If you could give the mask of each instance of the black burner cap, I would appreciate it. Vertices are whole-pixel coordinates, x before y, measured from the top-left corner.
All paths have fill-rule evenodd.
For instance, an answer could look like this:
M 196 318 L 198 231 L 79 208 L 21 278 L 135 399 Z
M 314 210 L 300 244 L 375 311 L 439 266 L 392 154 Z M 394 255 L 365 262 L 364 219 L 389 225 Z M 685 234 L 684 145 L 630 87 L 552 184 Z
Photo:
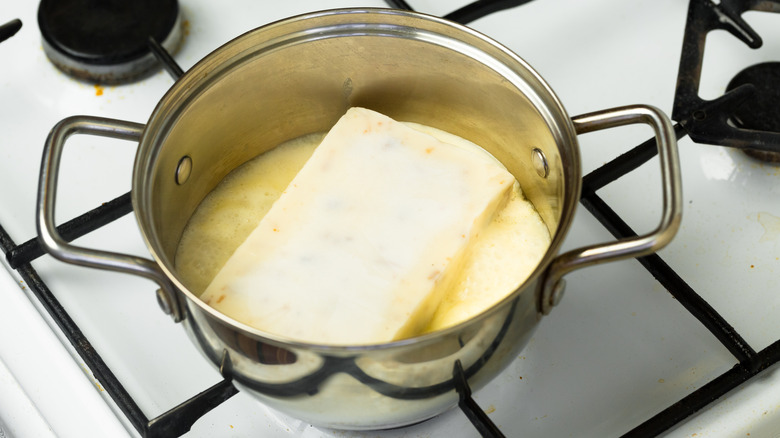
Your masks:
M 745 102 L 736 109 L 732 116 L 732 120 L 736 126 L 747 129 L 774 132 L 780 132 L 780 62 L 767 62 L 751 66 L 738 73 L 727 86 L 727 90 L 730 91 L 744 84 L 751 84 L 757 89 L 754 98 Z M 780 162 L 780 154 L 773 152 L 761 151 L 748 149 L 744 151 L 752 156 L 767 161 Z
M 150 36 L 162 44 L 173 34 L 180 34 L 180 30 L 176 28 L 179 22 L 179 9 L 177 0 L 41 0 L 38 12 L 38 22 L 44 41 L 44 46 L 50 59 L 59 67 L 69 73 L 73 74 L 72 70 L 77 70 L 76 75 L 89 80 L 89 74 L 80 74 L 79 70 L 89 70 L 94 65 L 99 70 L 112 66 L 120 66 L 135 63 L 148 56 L 152 56 L 147 44 Z

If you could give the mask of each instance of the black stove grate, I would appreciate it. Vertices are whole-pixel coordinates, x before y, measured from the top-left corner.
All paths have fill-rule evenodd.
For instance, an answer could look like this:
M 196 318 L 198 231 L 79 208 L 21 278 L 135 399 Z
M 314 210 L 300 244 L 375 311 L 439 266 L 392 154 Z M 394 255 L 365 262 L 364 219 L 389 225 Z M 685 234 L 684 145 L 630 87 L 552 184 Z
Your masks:
M 229 398 L 237 392 L 229 377 L 150 421 L 141 410 L 30 264 L 36 258 L 44 254 L 35 238 L 17 246 L 0 224 L 0 244 L 8 262 L 17 272 L 56 323 L 98 380 L 140 434 L 145 437 L 165 437 L 180 436 L 187 432 L 197 419 Z M 625 437 L 655 436 L 671 428 L 746 381 L 780 361 L 780 340 L 757 352 L 703 299 L 656 254 L 637 259 L 653 276 L 734 355 L 736 362 L 732 368 L 625 434 Z M 737 147 L 756 147 L 763 150 L 778 150 L 780 134 L 769 132 L 752 133 L 746 138 L 743 131 L 728 124 L 734 109 L 752 90 L 747 87 L 739 88 L 713 101 L 705 101 L 696 96 L 703 52 L 703 38 L 692 36 L 686 30 L 674 117 L 679 122 L 675 127 L 678 138 L 688 134 L 694 141 Z M 584 177 L 581 203 L 618 239 L 637 235 L 596 192 L 655 157 L 657 151 L 655 140 L 650 139 Z M 58 227 L 67 239 L 72 240 L 132 212 L 130 195 L 126 194 Z M 710 0 L 691 0 L 689 26 L 700 27 L 695 11 L 726 14 L 738 27 L 744 23 L 738 16 L 749 8 L 780 12 L 780 2 L 749 0 L 742 2 L 723 0 L 719 6 Z M 477 1 L 445 17 L 464 24 L 493 12 L 527 3 L 531 0 L 509 1 Z M 468 386 L 461 385 L 458 389 L 461 399 L 460 406 L 483 437 L 503 436 L 471 398 Z M 387 0 L 392 7 L 412 10 L 404 0 Z M 694 73 L 685 73 L 683 66 L 692 66 Z M 174 78 L 182 73 L 169 67 Z M 723 138 L 724 132 L 732 133 L 735 128 L 737 133 Z
M 20 30 L 22 26 L 22 22 L 18 19 L 14 19 L 4 24 L 0 25 L 0 42 L 4 41 L 14 35 Z
M 727 321 L 720 315 L 699 295 L 667 264 L 656 254 L 637 259 L 662 286 L 712 333 L 735 357 L 736 363 L 730 370 L 722 374 L 625 434 L 624 437 L 639 437 L 656 436 L 671 428 L 738 386 L 780 361 L 780 339 L 757 353 Z M 651 139 L 589 174 L 583 178 L 582 204 L 616 238 L 632 237 L 637 235 L 605 201 L 597 195 L 596 191 L 633 170 L 655 156 L 657 149 L 655 139 Z M 685 133 L 678 123 L 675 129 L 679 140 Z
M 528 3 L 533 0 L 477 0 L 448 14 L 444 15 L 443 18 L 462 24 L 466 24 L 493 13 L 503 10 L 508 9 Z M 413 8 L 404 0 L 386 0 L 386 3 L 391 7 L 398 9 L 413 11 Z
M 759 34 L 742 19 L 742 14 L 748 11 L 755 11 L 780 13 L 780 0 L 724 0 L 717 2 L 710 0 L 690 0 L 678 74 L 672 118 L 680 123 L 695 142 L 770 153 L 780 157 L 780 132 L 775 131 L 765 123 L 744 126 L 736 116 L 748 110 L 754 114 L 760 112 L 761 100 L 772 96 L 775 100 L 768 106 L 774 109 L 774 114 L 769 114 L 765 117 L 779 117 L 776 109 L 780 104 L 780 94 L 759 96 L 759 90 L 765 88 L 762 84 L 743 83 L 739 86 L 734 85 L 722 96 L 709 102 L 698 95 L 705 49 L 706 36 L 709 32 L 718 29 L 727 31 L 753 49 L 761 47 L 763 42 Z M 780 63 L 769 63 L 774 65 L 773 74 L 762 77 L 763 81 L 777 81 L 776 77 L 780 72 Z
M 178 437 L 189 431 L 195 421 L 236 393 L 237 389 L 226 379 L 216 384 L 157 417 L 150 420 L 143 412 L 70 316 L 56 298 L 49 288 L 30 263 L 31 259 L 36 258 L 42 253 L 36 239 L 17 246 L 0 224 L 0 245 L 7 259 L 54 321 L 96 378 L 130 422 L 143 437 L 152 438 Z M 85 214 L 62 226 L 66 228 L 76 226 L 87 232 L 102 227 L 132 210 L 129 196 L 123 195 L 110 203 Z

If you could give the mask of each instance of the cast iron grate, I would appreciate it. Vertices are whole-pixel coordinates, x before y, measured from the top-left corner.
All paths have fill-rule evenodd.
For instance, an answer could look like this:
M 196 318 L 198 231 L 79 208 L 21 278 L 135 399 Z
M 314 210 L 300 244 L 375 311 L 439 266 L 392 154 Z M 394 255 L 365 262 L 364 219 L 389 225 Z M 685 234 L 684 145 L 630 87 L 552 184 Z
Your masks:
M 687 134 L 694 142 L 738 148 L 757 158 L 775 162 L 780 150 L 780 132 L 776 132 L 777 110 L 772 114 L 761 114 L 750 118 L 762 120 L 752 125 L 743 124 L 739 119 L 744 114 L 760 106 L 758 92 L 765 84 L 759 83 L 745 83 L 738 86 L 733 79 L 724 95 L 709 102 L 698 96 L 707 33 L 717 29 L 726 30 L 754 50 L 762 46 L 762 38 L 741 16 L 748 11 L 756 11 L 780 13 L 780 0 L 690 0 L 681 54 L 672 117 L 678 123 L 674 126 L 678 139 Z M 641 264 L 695 317 L 731 352 L 737 362 L 732 368 L 628 432 L 625 437 L 655 436 L 667 430 L 766 369 L 780 361 L 780 340 L 757 352 L 704 300 L 656 254 L 638 259 Z M 650 159 L 656 154 L 654 140 L 650 140 L 585 177 L 581 203 L 617 238 L 635 235 L 633 231 L 595 192 Z M 766 75 L 759 80 L 776 80 Z
M 0 245 L 7 259 L 52 318 L 96 378 L 137 431 L 144 437 L 178 437 L 189 431 L 195 421 L 238 392 L 227 378 L 154 419 L 148 419 L 80 329 L 56 298 L 47 285 L 29 262 L 40 255 L 41 251 L 36 238 L 17 246 L 0 224 Z M 122 196 L 59 227 L 62 231 L 76 228 L 82 235 L 109 223 L 132 210 L 128 194 Z M 71 232 L 70 239 L 78 237 Z
M 637 259 L 669 293 L 695 317 L 732 353 L 737 362 L 732 368 L 625 434 L 624 437 L 639 437 L 656 436 L 671 428 L 780 360 L 780 339 L 758 353 L 743 339 L 741 335 L 699 295 L 667 264 L 655 254 Z M 656 155 L 657 149 L 655 139 L 651 139 L 589 174 L 583 180 L 582 205 L 617 238 L 633 237 L 637 235 L 610 206 L 596 194 L 598 190 L 640 166 Z M 674 126 L 678 139 L 685 134 L 679 122 Z
M 0 42 L 1 42 L 9 38 L 15 34 L 20 30 L 22 26 L 22 22 L 18 19 L 14 19 L 4 24 L 0 25 Z
M 700 98 L 699 93 L 706 38 L 711 30 L 725 30 L 754 50 L 763 45 L 762 37 L 741 17 L 746 11 L 780 13 L 780 1 L 774 0 L 690 0 L 678 74 L 672 118 L 680 123 L 694 142 L 724 146 L 767 153 L 780 154 L 780 132 L 774 130 L 780 116 L 777 109 L 780 104 L 780 94 L 774 89 L 774 93 L 766 93 L 766 84 L 775 85 L 780 71 L 780 63 L 769 63 L 762 65 L 763 75 L 752 74 L 752 80 L 761 80 L 755 83 L 732 81 L 727 92 L 720 97 L 710 101 Z M 764 99 L 771 99 L 769 107 L 773 109 L 769 114 L 760 114 Z M 746 112 L 753 112 L 755 116 L 745 123 L 738 117 Z

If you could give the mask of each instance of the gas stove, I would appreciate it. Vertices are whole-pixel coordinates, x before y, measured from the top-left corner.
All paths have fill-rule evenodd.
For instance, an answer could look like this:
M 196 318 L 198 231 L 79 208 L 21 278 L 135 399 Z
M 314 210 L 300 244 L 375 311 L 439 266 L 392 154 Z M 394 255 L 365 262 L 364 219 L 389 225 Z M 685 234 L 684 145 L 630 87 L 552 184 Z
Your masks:
M 656 256 L 595 266 L 567 275 L 566 295 L 541 322 L 531 341 L 509 368 L 472 397 L 505 436 L 541 437 L 566 436 L 780 437 L 780 377 L 774 364 L 780 359 L 780 293 L 780 166 L 746 155 L 740 148 L 757 144 L 762 153 L 780 147 L 770 125 L 753 125 L 741 100 L 750 89 L 727 95 L 733 77 L 752 65 L 780 62 L 780 2 L 690 0 L 691 4 L 669 0 L 613 1 L 535 0 L 510 8 L 479 17 L 465 13 L 455 17 L 511 49 L 543 76 L 571 115 L 635 103 L 655 105 L 677 121 L 684 197 L 683 223 L 673 242 Z M 166 430 L 149 424 L 203 391 L 224 402 L 185 422 L 193 426 L 184 436 L 299 436 L 412 437 L 477 436 L 479 432 L 458 408 L 417 425 L 389 431 L 349 432 L 320 429 L 272 410 L 242 392 L 235 393 L 188 339 L 184 330 L 159 310 L 152 283 L 131 276 L 76 267 L 42 256 L 26 267 L 10 266 L 0 276 L 0 390 L 0 436 L 141 436 L 144 430 Z M 5 67 L 0 75 L 0 222 L 4 251 L 35 237 L 35 206 L 42 147 L 50 128 L 67 116 L 86 114 L 144 123 L 174 79 L 160 68 L 129 84 L 113 85 L 72 79 L 49 61 L 37 22 L 38 4 L 18 2 L 3 8 L 0 23 L 21 18 L 23 28 L 0 44 Z M 661 211 L 660 178 L 648 128 L 629 127 L 579 136 L 586 181 L 582 200 L 563 250 L 652 230 Z M 180 1 L 182 42 L 173 59 L 185 70 L 218 47 L 245 32 L 279 19 L 324 8 L 389 6 L 384 1 L 304 1 L 279 4 L 239 1 L 226 6 L 200 0 Z M 57 222 L 65 222 L 129 192 L 135 146 L 132 142 L 77 136 L 70 140 L 61 169 Z M 78 244 L 142 256 L 148 255 L 132 214 L 77 239 Z M 421 0 L 391 4 L 442 17 L 467 3 Z M 742 14 L 737 3 L 773 9 Z M 746 23 L 763 41 L 753 49 L 734 35 L 757 45 Z M 726 113 L 737 107 L 741 117 L 723 118 L 723 99 Z M 699 36 L 689 28 L 717 23 Z M 717 136 L 708 138 L 707 125 L 715 121 Z M 45 283 L 33 285 L 30 267 Z M 701 51 L 682 54 L 683 46 Z

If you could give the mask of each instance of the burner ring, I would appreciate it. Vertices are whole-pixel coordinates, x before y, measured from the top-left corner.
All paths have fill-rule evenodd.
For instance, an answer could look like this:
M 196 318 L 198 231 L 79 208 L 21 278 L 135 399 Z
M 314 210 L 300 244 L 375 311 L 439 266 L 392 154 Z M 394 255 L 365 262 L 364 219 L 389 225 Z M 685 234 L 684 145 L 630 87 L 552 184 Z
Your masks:
M 737 127 L 746 129 L 773 132 L 780 132 L 780 62 L 765 62 L 750 66 L 739 72 L 727 85 L 728 92 L 742 85 L 751 84 L 756 88 L 753 98 L 741 104 L 734 111 L 730 119 Z M 743 149 L 746 154 L 766 162 L 780 163 L 780 153 L 751 149 Z
M 50 61 L 63 72 L 77 79 L 104 84 L 116 84 L 129 82 L 144 77 L 159 65 L 148 46 L 148 38 L 153 38 L 169 51 L 175 51 L 180 44 L 182 37 L 180 12 L 177 0 L 107 1 L 83 0 L 41 0 L 38 11 L 38 21 L 42 36 L 43 49 Z

